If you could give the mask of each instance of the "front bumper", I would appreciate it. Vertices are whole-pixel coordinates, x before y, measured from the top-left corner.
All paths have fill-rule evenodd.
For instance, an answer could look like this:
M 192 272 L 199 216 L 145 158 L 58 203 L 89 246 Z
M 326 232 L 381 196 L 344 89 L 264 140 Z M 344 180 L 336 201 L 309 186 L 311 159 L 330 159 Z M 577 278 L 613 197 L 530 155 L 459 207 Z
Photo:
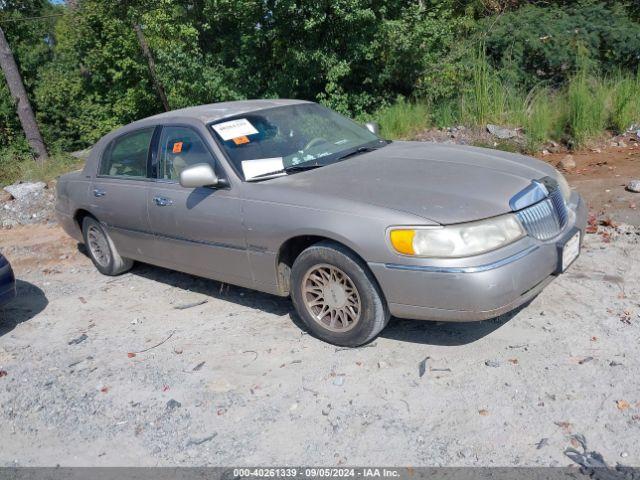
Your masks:
M 583 238 L 587 220 L 587 208 L 579 195 L 574 192 L 569 203 L 570 219 L 557 237 L 545 242 L 526 237 L 498 251 L 479 256 L 474 259 L 452 259 L 435 263 L 429 259 L 417 260 L 412 264 L 394 264 L 368 263 L 386 298 L 391 314 L 400 318 L 446 321 L 472 321 L 489 319 L 510 311 L 532 299 L 555 278 L 559 261 L 559 246 L 579 229 Z
M 0 257 L 0 305 L 4 304 L 13 299 L 16 295 L 16 290 L 15 277 L 11 267 L 7 261 L 2 257 Z

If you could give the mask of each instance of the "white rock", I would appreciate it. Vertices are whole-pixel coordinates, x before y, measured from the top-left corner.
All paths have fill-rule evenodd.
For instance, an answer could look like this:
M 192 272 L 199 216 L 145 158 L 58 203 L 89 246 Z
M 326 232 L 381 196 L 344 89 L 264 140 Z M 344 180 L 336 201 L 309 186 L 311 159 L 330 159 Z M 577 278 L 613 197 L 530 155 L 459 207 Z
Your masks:
M 633 180 L 628 183 L 627 188 L 628 192 L 629 191 L 637 193 L 640 193 L 640 180 Z
M 25 183 L 20 183 L 4 187 L 5 191 L 12 195 L 13 198 L 18 201 L 21 201 L 40 194 L 47 185 L 43 182 L 27 182 Z
M 76 158 L 83 160 L 87 160 L 91 153 L 93 147 L 90 147 L 85 149 L 73 152 L 72 151 L 70 155 Z
M 236 387 L 230 383 L 230 382 L 223 378 L 219 378 L 211 382 L 207 385 L 208 389 L 214 392 L 218 393 L 222 393 L 230 391 L 235 389 Z
M 560 168 L 566 171 L 570 170 L 575 169 L 576 165 L 575 161 L 572 155 L 565 155 L 567 156 L 563 157 L 557 165 Z
M 9 229 L 18 226 L 18 222 L 12 219 L 2 220 L 2 228 Z
M 487 124 L 487 129 L 491 134 L 501 139 L 507 139 L 517 137 L 517 132 L 516 130 L 491 124 Z

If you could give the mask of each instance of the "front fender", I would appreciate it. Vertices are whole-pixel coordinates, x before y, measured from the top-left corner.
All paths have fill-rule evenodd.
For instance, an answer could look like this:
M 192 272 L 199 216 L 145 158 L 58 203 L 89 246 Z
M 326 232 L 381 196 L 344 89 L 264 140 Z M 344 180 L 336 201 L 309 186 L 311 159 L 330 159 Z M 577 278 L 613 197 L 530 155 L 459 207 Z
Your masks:
M 386 236 L 387 229 L 390 225 L 405 224 L 422 224 L 424 220 L 403 212 L 381 209 L 374 215 L 359 214 L 357 208 L 350 212 L 333 211 L 314 208 L 254 200 L 246 200 L 243 210 L 247 237 L 247 244 L 254 282 L 257 289 L 279 294 L 277 269 L 278 253 L 284 243 L 293 238 L 303 236 L 315 236 L 332 240 L 346 246 L 358 255 L 366 262 L 389 262 L 396 255 L 387 247 Z

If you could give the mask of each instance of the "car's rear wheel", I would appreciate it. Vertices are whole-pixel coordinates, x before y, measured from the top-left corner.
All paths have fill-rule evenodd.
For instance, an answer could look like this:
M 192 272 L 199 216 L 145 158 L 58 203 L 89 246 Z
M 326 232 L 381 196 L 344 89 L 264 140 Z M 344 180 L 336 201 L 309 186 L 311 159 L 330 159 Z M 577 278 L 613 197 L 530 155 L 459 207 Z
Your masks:
M 92 261 L 98 270 L 104 275 L 115 276 L 130 270 L 133 265 L 133 261 L 119 255 L 113 242 L 104 228 L 95 218 L 88 216 L 83 219 L 82 228 L 85 245 Z
M 308 248 L 301 253 L 294 263 L 291 274 L 291 295 L 296 311 L 314 335 L 332 344 L 355 347 L 366 343 L 375 338 L 386 325 L 390 317 L 386 303 L 373 276 L 365 264 L 347 248 L 333 242 L 323 241 Z

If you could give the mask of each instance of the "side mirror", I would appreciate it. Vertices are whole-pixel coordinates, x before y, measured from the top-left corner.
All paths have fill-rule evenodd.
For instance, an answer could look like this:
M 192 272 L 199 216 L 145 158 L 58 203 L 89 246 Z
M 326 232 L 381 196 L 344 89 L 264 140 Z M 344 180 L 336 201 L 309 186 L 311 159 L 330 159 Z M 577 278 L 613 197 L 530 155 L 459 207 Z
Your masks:
M 365 122 L 365 127 L 372 133 L 376 135 L 379 135 L 380 127 L 378 123 L 374 122 L 367 122 L 366 124 Z
M 226 185 L 226 182 L 219 179 L 210 165 L 206 163 L 200 163 L 202 164 L 197 164 L 184 169 L 180 174 L 180 186 L 187 188 L 196 188 L 210 186 L 221 186 Z

